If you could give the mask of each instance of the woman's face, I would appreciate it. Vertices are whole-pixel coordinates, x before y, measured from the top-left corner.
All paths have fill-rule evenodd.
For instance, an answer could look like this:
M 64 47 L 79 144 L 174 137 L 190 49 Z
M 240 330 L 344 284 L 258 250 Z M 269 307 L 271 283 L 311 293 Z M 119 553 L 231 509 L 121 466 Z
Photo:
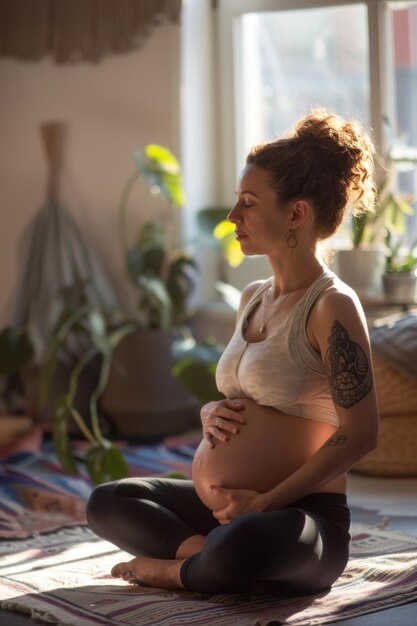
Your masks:
M 236 194 L 238 199 L 236 204 L 228 215 L 228 220 L 236 226 L 236 237 L 241 246 L 242 252 L 246 255 L 261 255 L 276 254 L 278 250 L 286 241 L 290 225 L 291 209 L 279 206 L 275 190 L 273 189 L 269 173 L 253 164 L 249 164 L 245 168 L 240 177 Z

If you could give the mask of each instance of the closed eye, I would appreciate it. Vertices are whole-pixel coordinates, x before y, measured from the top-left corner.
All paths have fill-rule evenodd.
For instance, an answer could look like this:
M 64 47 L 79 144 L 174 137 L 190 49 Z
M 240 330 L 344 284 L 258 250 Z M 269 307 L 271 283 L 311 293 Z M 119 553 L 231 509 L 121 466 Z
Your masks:
M 256 202 L 251 201 L 251 196 L 253 196 L 257 201 L 257 196 L 250 191 L 245 190 L 240 192 L 236 191 L 236 195 L 239 199 L 241 205 L 245 208 L 250 208 L 254 206 L 255 206 Z

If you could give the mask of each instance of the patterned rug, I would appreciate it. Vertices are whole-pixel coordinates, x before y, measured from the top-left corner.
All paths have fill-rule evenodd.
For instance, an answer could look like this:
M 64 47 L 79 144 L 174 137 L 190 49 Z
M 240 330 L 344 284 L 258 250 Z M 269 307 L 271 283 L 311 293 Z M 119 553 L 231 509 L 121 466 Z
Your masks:
M 92 488 L 84 463 L 86 444 L 82 442 L 74 442 L 79 475 L 69 475 L 62 470 L 54 453 L 51 440 L 45 440 L 41 430 L 37 429 L 13 448 L 0 454 L 0 538 L 23 538 L 39 533 L 50 532 L 66 526 L 78 525 L 85 522 L 85 504 Z M 162 475 L 174 471 L 190 476 L 192 460 L 197 442 L 196 437 L 176 436 L 154 445 L 129 445 L 125 443 L 119 443 L 128 464 L 130 476 Z
M 124 625 L 147 626 L 262 626 L 278 622 L 295 626 L 322 624 L 402 604 L 414 599 L 417 591 L 417 538 L 381 529 L 361 526 L 353 527 L 352 555 L 346 571 L 328 594 L 299 598 L 275 598 L 266 595 L 255 597 L 235 594 L 210 596 L 187 592 L 176 592 L 129 585 L 108 575 L 112 565 L 128 556 L 110 544 L 93 536 L 88 528 L 82 526 L 65 529 L 33 538 L 0 542 L 0 602 L 3 609 L 27 613 L 37 620 L 71 626 Z

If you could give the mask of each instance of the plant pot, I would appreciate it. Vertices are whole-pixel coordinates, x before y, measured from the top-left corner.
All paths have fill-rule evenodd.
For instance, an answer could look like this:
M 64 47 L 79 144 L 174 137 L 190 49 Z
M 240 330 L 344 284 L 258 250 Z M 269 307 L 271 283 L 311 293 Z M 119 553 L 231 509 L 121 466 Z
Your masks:
M 184 389 L 171 373 L 172 368 L 171 347 L 174 336 L 171 331 L 142 331 L 126 336 L 115 348 L 108 383 L 100 401 L 100 412 L 111 424 L 118 436 L 136 438 L 157 438 L 180 432 L 199 425 L 199 402 Z
M 376 295 L 381 293 L 382 276 L 384 272 L 386 257 L 383 250 L 355 249 L 349 250 L 338 250 L 336 254 L 336 272 L 342 280 L 360 294 Z
M 383 274 L 383 287 L 386 298 L 391 302 L 402 304 L 413 302 L 416 298 L 417 288 L 417 276 L 414 270 L 413 272 L 391 272 Z

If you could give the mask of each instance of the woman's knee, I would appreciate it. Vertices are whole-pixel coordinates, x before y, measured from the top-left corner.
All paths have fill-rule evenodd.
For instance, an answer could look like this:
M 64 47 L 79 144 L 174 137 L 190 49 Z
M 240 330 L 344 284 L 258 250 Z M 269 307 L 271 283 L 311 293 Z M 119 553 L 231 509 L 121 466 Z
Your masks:
M 152 486 L 153 484 L 152 479 L 140 478 L 128 478 L 120 480 L 101 484 L 94 488 L 87 503 L 86 512 L 87 520 L 91 528 L 97 527 L 114 514 L 118 512 L 118 502 L 122 498 L 129 498 L 153 500 Z
M 86 508 L 86 515 L 87 521 L 90 527 L 94 528 L 112 508 L 114 505 L 114 490 L 119 481 L 106 483 L 96 486 L 91 493 Z

